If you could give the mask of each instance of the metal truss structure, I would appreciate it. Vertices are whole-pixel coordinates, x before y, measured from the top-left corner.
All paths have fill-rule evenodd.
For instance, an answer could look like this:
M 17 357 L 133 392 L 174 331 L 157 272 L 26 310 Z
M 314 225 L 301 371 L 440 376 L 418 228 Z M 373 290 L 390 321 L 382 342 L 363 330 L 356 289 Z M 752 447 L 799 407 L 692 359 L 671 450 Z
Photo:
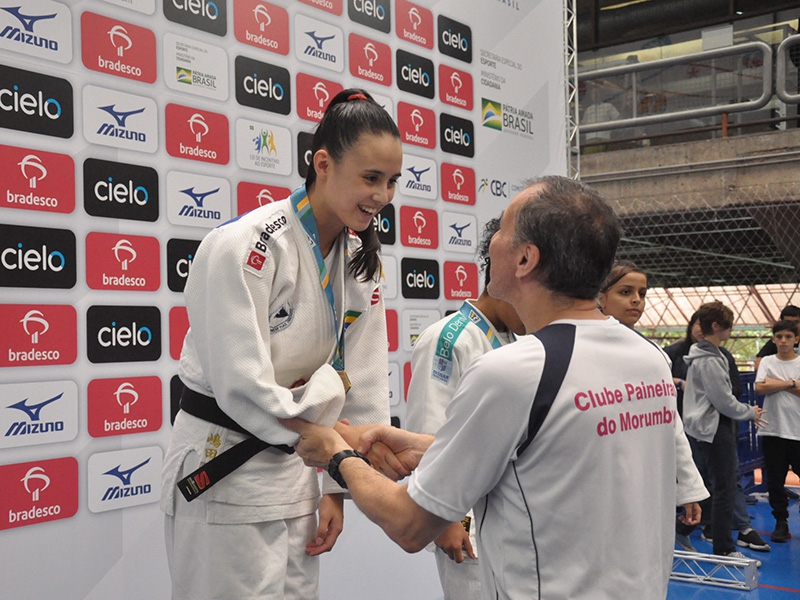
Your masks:
M 743 559 L 699 553 L 675 550 L 673 558 L 673 566 L 670 578 L 673 580 L 738 589 L 751 590 L 758 586 L 756 561 L 752 559 Z

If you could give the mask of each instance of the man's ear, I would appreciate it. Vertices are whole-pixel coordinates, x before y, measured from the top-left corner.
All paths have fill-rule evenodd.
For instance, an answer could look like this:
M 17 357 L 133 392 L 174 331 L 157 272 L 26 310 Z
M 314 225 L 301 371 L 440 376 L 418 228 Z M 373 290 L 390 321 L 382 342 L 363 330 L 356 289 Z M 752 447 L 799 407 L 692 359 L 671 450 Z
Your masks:
M 540 258 L 540 253 L 537 246 L 528 243 L 520 246 L 517 258 L 517 263 L 516 274 L 518 278 L 523 279 L 529 276 L 539 264 Z

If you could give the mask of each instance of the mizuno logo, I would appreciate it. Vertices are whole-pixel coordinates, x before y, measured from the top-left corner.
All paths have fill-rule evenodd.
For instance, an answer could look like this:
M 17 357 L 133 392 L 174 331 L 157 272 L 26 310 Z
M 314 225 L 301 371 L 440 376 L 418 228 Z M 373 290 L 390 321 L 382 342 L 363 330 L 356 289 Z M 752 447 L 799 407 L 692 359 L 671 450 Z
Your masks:
M 130 485 L 132 474 L 137 470 L 150 462 L 150 457 L 141 463 L 127 470 L 121 470 L 119 465 L 104 473 L 104 475 L 111 475 L 117 477 L 123 485 Z
M 431 169 L 431 167 L 425 168 L 427 169 L 417 170 L 416 171 L 414 167 L 408 167 L 406 170 L 410 172 L 413 175 L 417 182 L 420 182 L 420 177 Z
M 29 417 L 31 421 L 39 421 L 40 416 L 39 415 L 43 407 L 47 406 L 47 405 L 60 399 L 63 395 L 63 393 L 51 398 L 43 401 L 35 405 L 27 405 L 28 400 L 27 398 L 14 404 L 8 406 L 7 408 L 14 408 L 25 412 Z
M 195 192 L 195 188 L 193 187 L 179 191 L 182 193 L 184 193 L 191 197 L 192 199 L 198 207 L 202 208 L 205 199 L 209 196 L 219 191 L 221 188 L 214 189 L 214 190 L 202 193 Z
M 321 37 L 316 35 L 316 31 L 309 31 L 304 33 L 312 38 L 317 47 L 317 49 L 322 50 L 322 45 L 323 43 L 336 37 L 335 34 L 330 36 L 325 37 Z
M 107 106 L 102 106 L 97 109 L 103 110 L 109 113 L 116 121 L 119 127 L 126 127 L 126 121 L 129 116 L 136 114 L 143 113 L 146 109 L 144 107 L 140 109 L 124 112 L 115 110 L 115 105 L 111 105 Z
M 453 229 L 455 231 L 459 238 L 462 237 L 462 234 L 464 230 L 468 227 L 469 227 L 470 223 L 467 223 L 466 225 L 459 227 L 454 223 L 449 226 L 449 227 Z
M 40 20 L 56 18 L 57 13 L 46 15 L 37 16 L 23 15 L 20 11 L 22 7 L 18 6 L 19 7 L 0 7 L 2 9 L 16 17 L 22 24 L 24 28 L 27 32 L 33 32 L 34 25 Z

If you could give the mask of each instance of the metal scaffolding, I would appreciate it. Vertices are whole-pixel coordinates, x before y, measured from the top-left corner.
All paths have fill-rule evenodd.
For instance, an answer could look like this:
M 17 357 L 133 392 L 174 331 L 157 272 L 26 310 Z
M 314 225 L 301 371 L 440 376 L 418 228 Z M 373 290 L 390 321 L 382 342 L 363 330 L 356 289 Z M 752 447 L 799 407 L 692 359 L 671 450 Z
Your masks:
M 566 145 L 567 155 L 567 176 L 573 179 L 580 179 L 579 109 L 578 94 L 578 73 L 576 0 L 564 0 L 564 74 L 565 96 Z
M 758 586 L 756 561 L 752 559 L 743 559 L 692 552 L 679 551 L 675 550 L 673 558 L 673 566 L 670 578 L 673 580 L 738 589 L 751 590 Z

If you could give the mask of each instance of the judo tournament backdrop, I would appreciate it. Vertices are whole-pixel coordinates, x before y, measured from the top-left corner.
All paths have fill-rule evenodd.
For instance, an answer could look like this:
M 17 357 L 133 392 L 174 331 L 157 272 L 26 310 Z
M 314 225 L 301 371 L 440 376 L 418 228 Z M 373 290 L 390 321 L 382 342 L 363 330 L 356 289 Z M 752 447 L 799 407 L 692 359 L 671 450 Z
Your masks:
M 112 599 L 169 597 L 169 583 L 159 502 L 161 461 L 169 440 L 179 354 L 188 325 L 182 292 L 197 246 L 208 230 L 264 203 L 283 198 L 304 180 L 311 138 L 328 100 L 345 87 L 364 87 L 396 118 L 403 141 L 403 170 L 395 198 L 373 221 L 383 244 L 392 417 L 403 426 L 411 349 L 418 332 L 481 291 L 475 252 L 483 224 L 503 210 L 527 177 L 566 173 L 562 4 L 553 0 L 271 0 L 0 0 L 0 548 L 0 592 L 4 598 Z M 432 554 L 406 555 L 347 502 L 345 531 L 333 553 L 322 558 L 321 597 L 440 598 Z

